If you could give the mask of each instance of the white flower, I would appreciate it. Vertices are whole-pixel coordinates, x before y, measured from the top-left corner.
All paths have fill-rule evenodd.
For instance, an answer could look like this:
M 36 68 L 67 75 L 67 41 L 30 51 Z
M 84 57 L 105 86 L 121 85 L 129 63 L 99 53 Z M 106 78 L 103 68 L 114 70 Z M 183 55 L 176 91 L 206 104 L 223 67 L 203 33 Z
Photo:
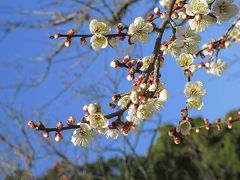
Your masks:
M 155 84 L 151 84 L 148 89 L 148 91 L 152 92 L 156 91 L 157 87 L 158 86 L 154 83 Z
M 151 119 L 153 115 L 154 111 L 153 113 L 153 108 L 152 104 L 148 103 L 144 104 L 142 104 L 138 107 L 137 114 L 136 114 L 138 119 L 144 120 L 145 119 Z
M 128 116 L 126 118 L 127 121 L 132 122 L 136 125 L 139 125 L 143 120 L 144 119 L 139 119 L 136 115 L 137 111 L 136 107 L 133 105 L 132 104 L 129 108 L 128 112 Z
M 130 115 L 126 117 L 126 120 L 130 122 L 133 122 L 133 124 L 138 126 L 139 124 L 143 122 L 143 119 L 138 118 L 136 115 Z
M 118 130 L 116 129 L 110 129 L 108 128 L 105 132 L 106 137 L 108 138 L 117 139 L 118 137 Z
M 88 124 L 84 123 L 80 123 L 80 128 L 76 129 L 73 133 L 71 140 L 75 147 L 76 146 L 81 146 L 85 147 L 89 145 L 91 142 L 93 135 L 94 135 L 92 130 L 90 126 Z
M 187 98 L 193 98 L 197 97 L 196 98 L 204 96 L 206 93 L 207 92 L 203 89 L 203 85 L 202 82 L 198 81 L 196 82 L 187 82 L 185 86 L 184 94 L 185 94 Z
M 188 135 L 191 130 L 192 126 L 190 122 L 186 120 L 184 120 L 180 122 L 176 130 L 178 132 L 179 132 L 183 135 Z
M 124 108 L 129 104 L 130 100 L 130 96 L 128 95 L 126 95 L 122 97 L 118 102 L 118 106 L 122 106 L 120 107 Z
M 186 10 L 186 14 L 190 16 L 195 16 L 197 14 L 207 15 L 210 11 L 209 6 L 206 0 L 190 0 L 188 4 L 185 5 Z
M 136 117 L 143 120 L 146 119 L 151 119 L 155 111 L 159 110 L 163 105 L 164 103 L 161 99 L 157 98 L 152 98 L 154 99 L 150 99 L 146 104 L 142 104 L 138 107 L 136 115 L 138 116 Z
M 213 12 L 216 17 L 217 15 L 217 22 L 220 23 L 221 23 L 228 20 L 236 15 L 238 11 L 238 7 L 234 4 L 233 3 L 232 4 L 233 0 L 217 0 L 213 7 Z
M 168 98 L 168 91 L 165 89 L 161 90 L 161 91 L 159 95 L 159 100 L 163 102 L 166 102 Z
M 190 109 L 195 109 L 200 110 L 202 108 L 203 104 L 202 98 L 200 97 L 190 97 L 192 98 L 188 98 L 186 102 L 187 102 L 187 108 Z
M 227 65 L 220 59 L 216 60 L 218 61 L 212 62 L 210 64 L 210 68 L 208 72 L 216 76 L 221 76 L 227 67 Z
M 160 0 L 159 2 L 161 6 L 165 8 L 168 7 L 169 3 L 169 0 Z
M 137 104 L 138 104 L 139 100 L 139 96 L 137 91 L 132 91 L 130 97 L 130 98 L 132 102 L 132 103 Z
M 90 28 L 90 31 L 93 35 L 90 40 L 92 47 L 94 50 L 98 50 L 102 48 L 106 48 L 108 44 L 108 41 L 106 37 L 104 36 L 107 35 L 111 30 L 112 29 L 105 24 L 105 23 L 97 21 L 98 20 L 94 19 L 92 20 L 91 20 L 89 28 Z
M 189 25 L 191 29 L 197 32 L 202 32 L 211 24 L 215 22 L 215 18 L 212 18 L 214 17 L 207 15 L 208 16 L 203 16 L 199 15 L 201 16 L 195 16 L 195 18 L 193 19 L 191 19 L 187 22 L 189 22 Z
M 152 56 L 147 56 L 145 57 L 141 60 L 143 64 L 142 65 L 141 69 L 139 70 L 143 70 L 142 71 L 148 68 L 150 64 L 152 61 Z
M 94 104 L 89 104 L 87 109 L 90 114 L 95 113 L 98 111 L 98 106 L 95 102 Z
M 177 27 L 176 32 L 176 38 L 173 42 L 169 44 L 168 48 L 168 52 L 170 52 L 172 56 L 176 57 L 177 56 L 184 53 L 189 54 L 193 54 L 197 52 L 198 50 L 198 43 L 201 39 L 201 38 L 198 34 L 194 33 L 191 29 L 187 28 L 180 26 L 182 27 Z
M 193 62 L 194 60 L 193 56 L 190 54 L 186 54 L 184 53 L 180 55 L 176 60 L 177 64 L 183 69 L 188 69 Z
M 90 41 L 93 49 L 96 50 L 100 50 L 102 48 L 106 48 L 108 44 L 107 38 L 103 35 L 99 34 L 97 35 L 92 36 Z
M 86 119 L 86 120 L 90 122 L 90 126 L 94 128 L 103 128 L 107 126 L 108 125 L 108 121 L 106 120 L 104 116 L 101 112 L 96 112 L 98 113 L 93 113 L 87 116 Z
M 208 3 L 206 0 L 190 0 L 188 4 L 186 5 L 185 6 L 186 10 L 186 14 L 190 16 L 194 16 L 194 18 L 189 20 L 189 24 L 191 29 L 196 31 L 197 32 L 201 32 L 205 30 L 207 26 L 213 22 L 213 18 L 210 16 L 208 16 L 208 15 L 210 11 Z
M 145 21 L 145 19 L 141 17 L 137 17 L 139 18 L 135 18 L 134 22 L 129 26 L 128 33 L 131 37 L 131 39 L 130 37 L 131 42 L 136 43 L 136 42 L 147 43 L 149 39 L 149 32 L 150 34 L 153 30 L 153 25 L 150 23 Z
M 197 65 L 192 64 L 192 65 L 189 66 L 188 70 L 192 73 L 196 72 L 198 69 Z

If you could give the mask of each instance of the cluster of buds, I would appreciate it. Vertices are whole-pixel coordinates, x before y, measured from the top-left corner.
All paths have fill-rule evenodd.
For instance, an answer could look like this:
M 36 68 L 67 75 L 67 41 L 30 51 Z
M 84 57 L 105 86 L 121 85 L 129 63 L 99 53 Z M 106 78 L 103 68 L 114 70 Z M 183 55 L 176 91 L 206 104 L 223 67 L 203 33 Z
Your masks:
M 192 119 L 186 116 L 186 111 L 184 108 L 181 112 L 183 117 L 185 117 L 185 119 L 181 120 L 177 128 L 173 128 L 169 130 L 168 135 L 169 133 L 169 136 L 173 137 L 173 140 L 175 144 L 179 144 L 184 137 L 191 134 L 191 132 L 194 128 L 196 133 L 200 133 L 200 130 L 204 128 L 208 131 L 210 130 L 210 126 L 215 126 L 217 131 L 221 131 L 222 129 L 222 125 L 225 124 L 226 124 L 229 129 L 232 129 L 234 121 L 235 122 L 240 121 L 240 112 L 238 112 L 238 116 L 237 119 L 233 119 L 230 115 L 226 121 L 222 121 L 220 120 L 222 119 L 218 118 L 215 123 L 209 124 L 209 120 L 207 119 L 205 119 L 203 120 L 204 124 L 203 126 L 193 127 L 192 128 L 190 121 L 191 123 Z
M 122 31 L 126 29 L 122 23 L 119 23 L 116 30 L 117 34 L 121 35 L 119 37 L 118 36 L 119 40 L 124 40 L 125 38 L 125 36 L 120 34 L 122 34 Z
M 136 72 L 140 72 L 140 69 L 142 65 L 142 62 L 138 62 L 130 57 L 131 56 L 126 55 L 126 57 L 125 55 L 121 62 L 119 60 L 115 60 L 111 61 L 110 66 L 113 68 L 121 68 L 123 67 L 128 69 L 129 74 L 127 76 L 127 80 L 132 81 L 134 79 L 135 75 Z
M 43 137 L 46 138 L 50 137 L 49 136 L 49 132 L 51 131 L 55 131 L 55 141 L 59 142 L 59 141 L 63 139 L 63 137 L 61 133 L 62 129 L 63 131 L 64 126 L 62 122 L 58 122 L 56 126 L 56 128 L 46 128 L 44 124 L 41 121 L 37 123 L 32 122 L 34 121 L 29 121 L 28 123 L 28 127 L 35 130 L 40 131 L 44 132 L 43 133 Z M 76 120 L 76 118 L 72 116 L 70 116 L 67 121 L 67 125 L 70 126 L 74 125 L 74 124 Z

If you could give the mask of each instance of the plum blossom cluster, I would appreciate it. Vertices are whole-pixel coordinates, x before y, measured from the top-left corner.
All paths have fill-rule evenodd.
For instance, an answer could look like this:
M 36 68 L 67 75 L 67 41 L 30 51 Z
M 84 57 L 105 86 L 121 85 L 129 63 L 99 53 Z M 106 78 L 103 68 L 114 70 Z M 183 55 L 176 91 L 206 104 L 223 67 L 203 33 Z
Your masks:
M 212 24 L 220 24 L 225 22 L 236 16 L 238 9 L 232 0 L 159 0 L 159 7 L 154 8 L 153 13 L 149 13 L 146 18 L 142 17 L 136 17 L 128 27 L 119 22 L 116 28 L 116 32 L 112 34 L 113 27 L 111 27 L 105 22 L 94 19 L 90 21 L 89 28 L 90 34 L 76 34 L 75 30 L 70 30 L 65 34 L 56 34 L 50 37 L 52 39 L 65 38 L 65 46 L 68 47 L 72 44 L 72 38 L 80 38 L 81 45 L 87 45 L 87 39 L 90 38 L 89 45 L 96 51 L 109 47 L 113 48 L 117 46 L 118 41 L 127 40 L 130 45 L 138 43 L 146 44 L 149 40 L 150 34 L 158 34 L 154 46 L 153 53 L 144 57 L 134 58 L 127 55 L 120 59 L 115 59 L 111 61 L 110 66 L 116 69 L 122 68 L 127 70 L 126 79 L 132 82 L 132 88 L 127 92 L 116 94 L 113 95 L 109 106 L 113 109 L 118 108 L 115 112 L 108 114 L 104 114 L 100 105 L 96 103 L 92 103 L 83 107 L 84 116 L 78 123 L 72 115 L 67 121 L 67 126 L 63 127 L 63 123 L 59 122 L 55 128 L 46 128 L 43 123 L 37 124 L 30 120 L 28 124 L 30 128 L 43 131 L 44 137 L 48 137 L 50 131 L 55 131 L 55 140 L 59 141 L 64 138 L 61 133 L 64 130 L 75 129 L 71 140 L 74 145 L 85 147 L 89 145 L 96 134 L 100 134 L 104 135 L 108 138 L 117 139 L 120 133 L 125 136 L 134 131 L 146 120 L 152 119 L 155 112 L 159 111 L 168 100 L 168 90 L 164 88 L 164 84 L 161 79 L 161 68 L 165 61 L 165 55 L 170 54 L 174 59 L 186 78 L 185 88 L 183 93 L 186 97 L 186 106 L 181 111 L 181 118 L 178 124 L 177 128 L 170 130 L 169 135 L 173 137 L 174 142 L 177 144 L 195 128 L 197 133 L 204 127 L 209 130 L 211 126 L 216 126 L 219 131 L 223 122 L 219 118 L 215 124 L 210 124 L 206 118 L 204 121 L 204 126 L 198 128 L 192 126 L 192 118 L 188 115 L 191 109 L 201 110 L 203 106 L 203 98 L 206 94 L 203 83 L 200 81 L 191 82 L 191 78 L 201 69 L 205 69 L 207 73 L 217 76 L 221 76 L 227 68 L 226 63 L 218 57 L 221 50 L 230 47 L 231 45 L 240 41 L 240 17 L 229 27 L 226 33 L 217 39 L 211 39 L 209 43 L 203 44 L 201 50 L 199 47 L 201 41 L 201 37 L 199 33 L 204 31 Z M 168 39 L 163 40 L 164 34 L 169 26 L 172 33 Z M 230 118 L 226 123 L 230 129 L 233 122 L 238 121 Z M 157 20 L 161 20 L 161 25 L 157 24 Z

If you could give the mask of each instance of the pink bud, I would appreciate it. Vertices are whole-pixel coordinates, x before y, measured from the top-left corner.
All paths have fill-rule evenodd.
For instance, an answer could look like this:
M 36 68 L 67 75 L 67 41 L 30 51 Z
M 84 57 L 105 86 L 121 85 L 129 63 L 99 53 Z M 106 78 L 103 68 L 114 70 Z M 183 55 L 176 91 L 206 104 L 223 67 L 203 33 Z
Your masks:
M 32 121 L 28 121 L 28 127 L 34 129 L 36 126 L 34 122 Z
M 63 123 L 62 122 L 58 122 L 57 125 L 57 129 L 61 130 L 63 127 Z
M 56 132 L 55 135 L 55 141 L 58 142 L 62 140 L 63 138 L 63 137 L 60 132 Z

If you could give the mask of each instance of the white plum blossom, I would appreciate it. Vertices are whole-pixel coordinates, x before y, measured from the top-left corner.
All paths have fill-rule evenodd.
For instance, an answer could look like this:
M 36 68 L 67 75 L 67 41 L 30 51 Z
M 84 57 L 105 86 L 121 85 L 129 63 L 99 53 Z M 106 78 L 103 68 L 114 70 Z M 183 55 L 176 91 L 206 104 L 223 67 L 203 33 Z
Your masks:
M 99 106 L 95 103 L 93 104 L 94 103 L 90 104 L 89 104 L 87 109 L 90 114 L 95 113 L 98 111 Z
M 128 112 L 128 116 L 126 118 L 127 121 L 132 122 L 134 123 L 132 124 L 139 125 L 141 122 L 142 124 L 143 119 L 138 118 L 136 114 L 137 112 L 137 110 L 135 106 L 133 105 L 132 104 L 129 108 Z
M 151 119 L 155 111 L 159 110 L 164 104 L 164 101 L 162 99 L 158 98 L 151 98 L 153 99 L 149 99 L 148 103 L 142 104 L 138 107 L 136 115 L 137 115 L 137 118 L 145 120 L 143 119 Z M 163 98 L 165 98 L 164 96 Z
M 103 128 L 104 128 L 108 125 L 108 121 L 105 119 L 104 115 L 100 112 L 95 112 L 97 113 L 93 113 L 87 116 L 86 119 L 86 120 L 90 122 L 90 126 L 94 128 L 100 128 L 98 129 Z
M 104 23 L 102 22 L 100 22 L 95 19 L 91 20 L 89 27 L 90 29 L 90 31 L 93 35 L 90 40 L 92 47 L 95 50 L 100 50 L 102 48 L 106 48 L 108 44 L 108 42 L 107 37 L 105 37 L 111 30 L 111 28 Z
M 142 66 L 140 70 L 142 70 L 142 71 L 148 68 L 151 62 L 152 62 L 152 58 L 154 57 L 150 56 L 147 56 L 143 58 L 141 59 L 143 60 L 139 60 L 142 62 Z
M 198 81 L 196 82 L 187 82 L 185 86 L 184 94 L 186 95 L 187 99 L 186 104 L 187 102 L 187 108 L 190 109 L 194 109 L 192 108 L 199 110 L 202 108 L 203 104 L 202 97 L 206 94 L 206 90 L 203 89 L 203 85 L 202 82 Z
M 201 97 L 190 97 L 192 98 L 188 98 L 186 102 L 187 102 L 187 108 L 190 109 L 194 109 L 201 110 L 202 106 L 203 106 L 203 102 Z
M 75 147 L 76 146 L 80 146 L 84 147 L 88 146 L 91 142 L 92 138 L 94 134 L 93 131 L 90 126 L 86 123 L 79 123 L 80 127 L 81 128 L 76 129 L 73 133 L 71 140 Z
M 169 44 L 167 52 L 168 51 L 173 56 L 175 57 L 180 55 L 184 53 L 189 54 L 193 54 L 197 52 L 198 50 L 198 43 L 200 42 L 201 38 L 198 34 L 194 33 L 191 29 L 180 26 L 176 28 L 176 38 L 173 42 Z
M 213 17 L 209 16 L 210 9 L 207 1 L 205 0 L 190 0 L 188 4 L 185 5 L 186 10 L 186 14 L 190 16 L 193 16 L 193 18 L 189 20 L 189 25 L 191 29 L 197 32 L 201 32 L 204 31 L 209 24 L 213 23 L 214 20 Z
M 198 81 L 196 82 L 187 82 L 185 86 L 184 94 L 185 94 L 187 98 L 195 97 L 198 98 L 196 97 L 201 97 L 205 95 L 206 94 L 206 90 L 203 89 L 203 85 L 202 82 Z
M 176 131 L 179 132 L 183 135 L 188 135 L 191 130 L 192 126 L 190 122 L 187 120 L 182 120 L 177 127 Z
M 105 132 L 105 134 L 107 138 L 116 139 L 118 138 L 118 130 L 116 129 L 112 129 L 108 128 Z
M 217 59 L 219 60 L 210 63 L 210 66 L 208 72 L 216 76 L 221 76 L 227 67 L 227 66 L 221 59 Z
M 153 25 L 149 22 L 147 22 L 144 18 L 140 17 L 137 17 L 132 24 L 130 24 L 128 31 L 128 35 L 130 35 L 131 36 L 130 41 L 133 43 L 139 42 L 143 43 L 147 43 L 149 40 L 149 32 L 150 34 L 153 30 Z
M 226 21 L 235 16 L 238 12 L 238 8 L 234 3 L 233 5 L 233 0 L 217 0 L 214 5 L 213 8 L 213 12 L 214 14 L 217 18 L 217 23 L 221 23 Z
M 120 107 L 124 108 L 129 104 L 130 100 L 130 96 L 128 95 L 126 95 L 122 97 L 118 102 L 118 106 L 122 106 Z
M 135 104 L 138 104 L 139 100 L 139 95 L 137 91 L 132 91 L 130 97 L 131 101 Z
M 159 95 L 159 100 L 163 102 L 166 102 L 168 98 L 168 91 L 166 89 L 162 89 Z
M 193 56 L 190 54 L 186 54 L 184 53 L 180 55 L 176 60 L 177 64 L 183 69 L 186 70 L 184 69 L 188 69 L 193 62 L 194 60 Z

